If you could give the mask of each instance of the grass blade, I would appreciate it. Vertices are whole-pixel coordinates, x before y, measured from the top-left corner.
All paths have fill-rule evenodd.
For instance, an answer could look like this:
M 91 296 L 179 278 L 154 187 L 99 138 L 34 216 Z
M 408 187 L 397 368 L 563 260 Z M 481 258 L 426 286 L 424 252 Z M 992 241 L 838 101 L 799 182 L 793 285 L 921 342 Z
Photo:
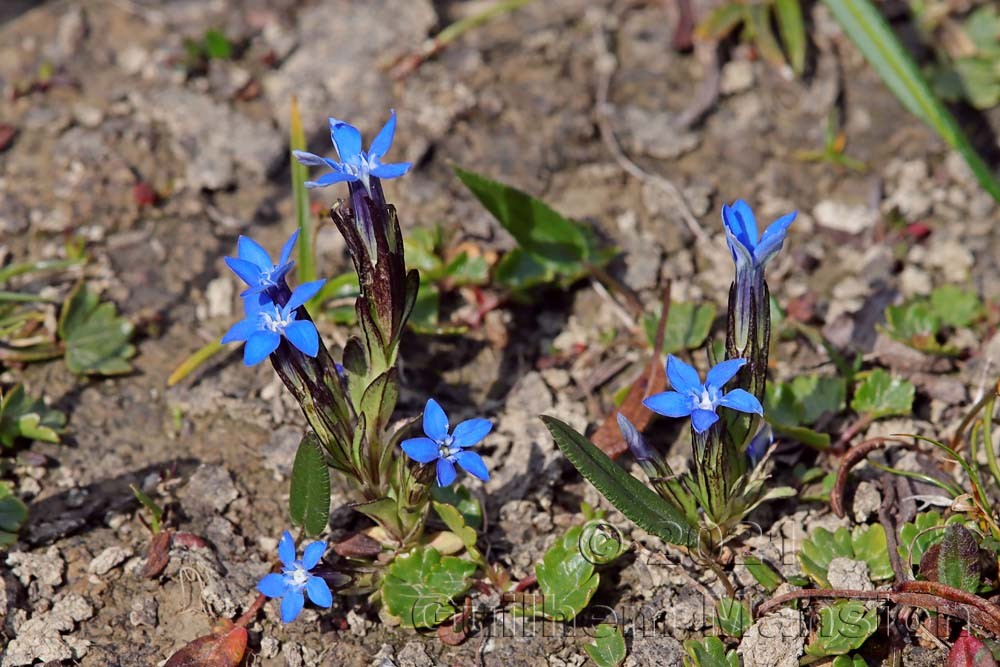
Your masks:
M 170 387 L 175 385 L 181 381 L 203 364 L 227 347 L 218 341 L 212 341 L 195 352 L 185 359 L 167 379 L 167 386 Z
M 960 153 L 983 188 L 1000 202 L 1000 183 L 966 137 L 949 111 L 935 96 L 920 73 L 917 65 L 906 51 L 877 9 L 869 0 L 824 0 L 845 32 L 856 45 L 890 90 L 908 110 L 930 126 L 950 146 Z
M 806 46 L 805 29 L 799 0 L 775 0 L 775 13 L 781 38 L 787 52 L 790 64 L 796 75 L 801 75 L 804 69 L 806 52 Z
M 308 178 L 308 169 L 291 156 L 291 182 L 297 226 L 299 231 L 297 276 L 300 283 L 308 282 L 316 280 L 315 254 L 314 254 L 308 194 L 304 184 Z M 297 100 L 293 95 L 291 102 L 290 117 L 290 150 L 306 150 L 306 140 Z

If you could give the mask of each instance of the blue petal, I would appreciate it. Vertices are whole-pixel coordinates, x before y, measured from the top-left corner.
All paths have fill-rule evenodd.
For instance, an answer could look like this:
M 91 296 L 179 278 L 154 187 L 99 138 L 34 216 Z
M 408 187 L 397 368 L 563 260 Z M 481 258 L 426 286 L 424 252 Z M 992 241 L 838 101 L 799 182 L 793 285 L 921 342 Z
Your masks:
M 270 269 L 273 265 L 269 254 L 259 243 L 248 237 L 241 235 L 238 240 L 238 258 L 252 263 L 262 270 Z
M 674 391 L 668 391 L 649 396 L 643 400 L 643 405 L 653 412 L 664 416 L 677 418 L 689 416 L 694 408 L 693 399 L 690 394 L 684 394 Z
M 369 156 L 380 157 L 386 154 L 390 149 L 393 141 L 396 124 L 396 115 L 394 110 L 390 110 L 390 118 L 383 127 L 372 142 L 369 151 Z
M 748 248 L 754 248 L 758 242 L 758 232 L 756 220 L 751 208 L 744 200 L 736 200 L 730 209 L 734 215 L 742 229 L 742 233 L 737 235 L 742 239 L 747 241 Z
M 750 461 L 752 466 L 756 466 L 766 453 L 774 441 L 772 429 L 769 425 L 765 424 L 760 431 L 755 435 L 746 449 L 746 453 Z
M 262 361 L 275 351 L 280 343 L 280 335 L 274 332 L 258 330 L 248 338 L 244 350 L 244 362 L 246 366 L 254 366 Z
M 714 387 L 718 389 L 728 383 L 747 362 L 745 359 L 732 359 L 718 363 L 711 369 L 707 373 L 705 385 Z
M 443 458 L 437 460 L 436 470 L 437 484 L 442 487 L 446 487 L 453 483 L 457 475 L 455 467 L 453 463 L 447 459 Z
M 245 319 L 234 324 L 226 333 L 222 338 L 220 342 L 224 344 L 237 341 L 245 341 L 254 333 L 258 330 L 258 321 L 255 319 Z
M 346 173 L 338 172 L 330 172 L 320 176 L 316 181 L 307 181 L 304 185 L 308 188 L 312 188 L 325 187 L 339 182 L 348 181 L 354 181 L 359 180 L 354 176 Z
M 299 320 L 291 323 L 284 328 L 283 332 L 285 336 L 291 343 L 295 347 L 304 354 L 310 357 L 316 357 L 319 347 L 319 336 L 314 324 L 307 320 Z
M 289 590 L 282 598 L 280 609 L 281 609 L 281 618 L 283 623 L 290 623 L 295 620 L 301 611 L 304 605 L 304 596 L 300 590 Z
M 719 418 L 715 412 L 710 410 L 696 409 L 691 414 L 693 428 L 698 433 L 702 433 L 711 427 Z
M 316 295 L 325 283 L 325 279 L 299 284 L 293 291 L 288 302 L 284 308 L 285 312 L 290 312 L 309 301 L 312 297 Z
M 297 241 L 299 234 L 299 230 L 296 230 L 286 242 L 282 248 L 281 254 L 277 266 L 282 266 L 288 263 L 291 256 L 291 253 Z
M 290 532 L 285 530 L 279 542 L 278 549 L 279 560 L 286 567 L 291 567 L 296 559 L 296 554 L 294 540 Z
M 423 429 L 426 436 L 435 441 L 440 442 L 446 439 L 448 436 L 449 425 L 447 416 L 439 404 L 432 397 L 426 404 L 423 416 Z
M 341 162 L 349 162 L 361 152 L 362 144 L 362 140 L 360 132 L 356 128 L 349 124 L 330 117 L 329 122 L 331 133 L 331 138 L 334 144 Z
M 718 400 L 718 405 L 724 406 L 732 409 L 747 413 L 755 413 L 759 415 L 763 415 L 762 405 L 756 397 L 743 389 L 733 389 Z
M 225 257 L 224 260 L 228 267 L 240 278 L 251 287 L 257 287 L 260 281 L 261 269 L 252 262 L 242 259 L 229 257 Z
M 478 453 L 470 451 L 462 451 L 455 454 L 456 461 L 466 471 L 484 482 L 489 481 L 489 473 L 483 460 Z
M 434 441 L 426 437 L 408 439 L 402 442 L 401 446 L 405 453 L 412 459 L 423 464 L 429 463 L 439 458 L 439 445 Z
M 306 589 L 309 598 L 315 605 L 325 608 L 332 606 L 333 598 L 328 585 L 325 580 L 314 575 L 307 580 Z
M 683 393 L 696 392 L 701 393 L 702 385 L 697 372 L 692 366 L 684 362 L 674 355 L 668 355 L 666 367 L 666 372 L 673 390 Z
M 727 224 L 725 230 L 726 240 L 734 261 L 738 268 L 743 267 L 752 267 L 754 260 L 752 247 L 749 247 L 733 233 Z
M 293 150 L 292 153 L 295 159 L 300 163 L 306 166 L 325 166 L 327 163 L 325 159 L 317 155 L 305 151 Z
M 325 541 L 313 541 L 303 549 L 302 566 L 307 570 L 311 570 L 316 567 L 328 547 Z
M 280 574 L 276 573 L 269 573 L 258 583 L 257 590 L 262 594 L 269 598 L 276 598 L 284 596 L 287 592 L 287 588 L 284 577 Z
M 754 251 L 754 257 L 755 263 L 759 266 L 763 266 L 768 262 L 780 251 L 786 236 L 789 227 L 796 217 L 798 212 L 793 212 L 780 218 L 774 222 L 766 229 L 761 238 L 759 243 Z
M 464 421 L 458 424 L 453 431 L 453 444 L 460 447 L 470 447 L 480 442 L 489 434 L 492 429 L 493 425 L 489 420 L 477 418 Z
M 268 305 L 273 305 L 271 298 L 265 294 L 260 292 L 255 292 L 250 294 L 240 295 L 243 301 L 244 311 L 246 315 L 246 319 L 257 318 L 262 308 Z
M 381 179 L 392 179 L 403 175 L 408 172 L 412 165 L 411 163 L 391 163 L 387 164 L 380 164 L 370 172 L 372 175 Z

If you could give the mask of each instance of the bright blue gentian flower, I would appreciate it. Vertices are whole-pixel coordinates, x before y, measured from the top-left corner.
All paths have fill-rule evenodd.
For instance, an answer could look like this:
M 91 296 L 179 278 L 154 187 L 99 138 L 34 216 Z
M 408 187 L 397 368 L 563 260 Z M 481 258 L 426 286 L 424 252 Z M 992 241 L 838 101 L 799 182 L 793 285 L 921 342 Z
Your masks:
M 296 551 L 293 539 L 289 532 L 285 530 L 278 546 L 279 558 L 283 566 L 282 573 L 268 573 L 257 585 L 257 590 L 268 598 L 281 598 L 280 610 L 282 622 L 287 624 L 295 620 L 304 606 L 303 589 L 311 601 L 319 607 L 328 608 L 332 605 L 333 598 L 329 586 L 323 578 L 310 573 L 317 566 L 327 547 L 326 542 L 315 541 L 304 547 L 302 559 L 296 559 Z
M 691 417 L 694 430 L 699 434 L 709 429 L 719 418 L 716 411 L 721 406 L 747 413 L 763 414 L 762 406 L 758 399 L 744 389 L 735 389 L 723 394 L 723 388 L 747 362 L 743 359 L 734 359 L 721 362 L 708 371 L 706 381 L 702 383 L 696 370 L 675 356 L 669 354 L 666 366 L 666 372 L 673 390 L 650 396 L 642 401 L 646 407 L 659 414 L 670 417 Z
M 358 129 L 347 123 L 333 118 L 329 119 L 331 137 L 341 162 L 303 151 L 292 151 L 295 158 L 305 166 L 328 166 L 333 172 L 322 175 L 315 181 L 305 182 L 307 188 L 325 187 L 340 182 L 360 181 L 371 197 L 370 178 L 389 179 L 401 176 L 411 168 L 412 163 L 382 163 L 381 158 L 390 150 L 396 126 L 396 115 L 392 109 L 390 118 L 372 142 L 368 151 L 362 150 L 362 137 Z
M 437 484 L 442 487 L 450 485 L 457 477 L 456 463 L 469 473 L 483 481 L 489 481 L 489 474 L 483 460 L 479 454 L 465 449 L 479 443 L 491 432 L 492 424 L 489 420 L 478 418 L 467 420 L 458 424 L 450 435 L 447 415 L 434 399 L 428 399 L 423 416 L 423 428 L 426 437 L 411 438 L 402 442 L 401 447 L 410 458 L 420 463 L 425 464 L 437 461 L 436 468 Z
M 250 287 L 241 293 L 243 297 L 264 292 L 284 284 L 284 279 L 294 264 L 290 257 L 299 233 L 297 229 L 283 246 L 278 263 L 273 264 L 267 251 L 258 243 L 246 236 L 240 236 L 238 242 L 238 258 L 226 257 L 225 261 L 229 268 Z
M 723 205 L 722 214 L 727 242 L 736 266 L 735 287 L 735 341 L 737 349 L 745 354 L 752 320 L 756 321 L 759 332 L 765 325 L 764 320 L 769 318 L 770 306 L 765 291 L 764 269 L 766 265 L 781 249 L 789 227 L 796 217 L 797 211 L 778 218 L 759 236 L 756 220 L 750 207 L 744 200 L 737 200 L 732 206 Z M 751 304 L 756 306 L 751 313 Z
M 308 356 L 316 357 L 319 346 L 319 336 L 314 324 L 308 320 L 298 320 L 296 310 L 315 295 L 326 281 L 319 280 L 302 284 L 295 288 L 285 306 L 279 306 L 263 294 L 250 295 L 244 298 L 245 319 L 233 325 L 221 340 L 223 344 L 236 341 L 245 341 L 244 362 L 247 366 L 256 365 L 277 349 L 283 336 L 297 349 Z

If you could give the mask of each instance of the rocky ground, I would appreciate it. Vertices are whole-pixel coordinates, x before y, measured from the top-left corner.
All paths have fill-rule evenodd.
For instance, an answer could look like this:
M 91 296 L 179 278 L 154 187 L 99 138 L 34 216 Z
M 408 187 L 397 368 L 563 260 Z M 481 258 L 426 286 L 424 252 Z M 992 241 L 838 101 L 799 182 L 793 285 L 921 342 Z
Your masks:
M 68 240 L 83 238 L 91 263 L 51 289 L 58 295 L 83 274 L 140 327 L 133 375 L 82 383 L 59 362 L 6 371 L 71 416 L 64 445 L 35 444 L 13 475 L 32 517 L 6 559 L 0 607 L 10 644 L 2 664 L 152 665 L 252 602 L 252 586 L 268 569 L 286 519 L 287 478 L 304 419 L 267 364 L 247 370 L 233 352 L 168 390 L 165 379 L 185 356 L 222 333 L 238 315 L 237 284 L 221 262 L 243 232 L 276 249 L 294 228 L 286 140 L 290 96 L 298 96 L 313 151 L 329 155 L 326 116 L 348 119 L 370 137 L 394 107 L 400 120 L 392 157 L 417 164 L 411 174 L 385 185 L 406 226 L 439 223 L 485 249 L 508 249 L 513 242 L 451 174 L 455 163 L 518 186 L 593 227 L 624 251 L 611 270 L 650 305 L 669 279 L 675 300 L 724 302 L 731 275 L 719 214 L 721 203 L 744 197 L 767 221 L 795 208 L 800 214 L 768 278 L 778 303 L 805 303 L 832 343 L 909 374 L 918 387 L 918 411 L 907 423 L 876 423 L 870 431 L 947 432 L 1000 365 L 995 341 L 977 345 L 969 360 L 934 368 L 901 352 L 875 329 L 886 305 L 944 284 L 971 285 L 990 304 L 1000 299 L 998 209 L 952 152 L 901 108 L 820 6 L 813 9 L 810 73 L 797 81 L 737 46 L 714 59 L 670 49 L 676 17 L 668 2 L 541 0 L 470 33 L 401 81 L 388 76 L 386 66 L 437 30 L 485 3 L 219 0 L 103 0 L 96 2 L 5 3 L 0 10 L 0 122 L 15 131 L 0 147 L 0 260 L 60 257 Z M 578 519 L 579 501 L 603 502 L 563 459 L 535 415 L 552 413 L 581 428 L 602 420 L 610 393 L 634 377 L 626 370 L 595 395 L 594 371 L 607 361 L 642 359 L 618 306 L 584 283 L 571 293 L 495 311 L 464 339 L 411 335 L 405 343 L 403 414 L 416 414 L 431 393 L 457 418 L 485 414 L 498 426 L 483 448 L 494 477 L 484 488 L 493 558 L 523 576 L 561 529 Z M 583 632 L 483 633 L 458 647 L 384 624 L 359 599 L 338 598 L 328 614 L 307 610 L 294 625 L 281 626 L 273 603 L 250 630 L 255 665 L 582 665 Z M 682 640 L 708 629 L 704 600 L 690 578 L 718 592 L 718 581 L 657 554 L 655 543 L 603 577 L 598 603 L 669 616 L 660 632 L 631 638 L 631 665 L 679 665 Z M 148 542 L 129 483 L 174 497 L 177 527 L 203 537 L 208 549 L 175 548 L 168 569 L 154 581 L 139 576 Z M 827 116 L 841 108 L 850 155 L 869 166 L 861 173 L 795 158 L 796 150 L 821 148 Z M 760 512 L 772 535 L 801 536 L 802 525 L 839 525 L 824 505 L 793 501 Z M 232 58 L 185 70 L 185 39 L 198 37 L 216 26 L 237 46 Z M 783 379 L 827 361 L 802 339 L 779 343 L 772 377 Z M 333 276 L 348 267 L 343 244 L 331 225 L 319 234 L 321 273 Z M 603 122 L 646 177 L 629 174 L 609 149 Z M 716 75 L 721 96 L 701 114 L 694 107 Z M 347 507 L 334 513 L 334 539 L 357 521 Z M 345 331 L 322 324 L 327 341 L 344 342 Z M 333 189 L 312 193 L 320 207 L 335 197 Z M 54 73 L 45 86 L 31 86 L 49 65 Z M 651 545 L 623 519 L 622 528 Z

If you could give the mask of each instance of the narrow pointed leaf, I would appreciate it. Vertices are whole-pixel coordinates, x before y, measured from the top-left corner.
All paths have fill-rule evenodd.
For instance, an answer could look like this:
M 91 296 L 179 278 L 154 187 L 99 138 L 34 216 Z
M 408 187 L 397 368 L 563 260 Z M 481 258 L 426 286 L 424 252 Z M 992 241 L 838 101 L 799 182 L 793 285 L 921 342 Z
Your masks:
M 330 504 L 330 475 L 322 450 L 315 435 L 309 432 L 301 441 L 294 460 L 291 477 L 291 485 L 289 508 L 292 524 L 303 527 L 307 536 L 317 536 L 325 530 L 329 518 Z
M 541 416 L 542 420 L 550 431 L 556 443 L 574 466 L 589 481 L 618 509 L 643 529 L 671 543 L 686 546 L 694 546 L 698 540 L 698 530 L 689 523 L 681 512 L 617 465 L 598 448 L 564 422 L 549 416 Z

